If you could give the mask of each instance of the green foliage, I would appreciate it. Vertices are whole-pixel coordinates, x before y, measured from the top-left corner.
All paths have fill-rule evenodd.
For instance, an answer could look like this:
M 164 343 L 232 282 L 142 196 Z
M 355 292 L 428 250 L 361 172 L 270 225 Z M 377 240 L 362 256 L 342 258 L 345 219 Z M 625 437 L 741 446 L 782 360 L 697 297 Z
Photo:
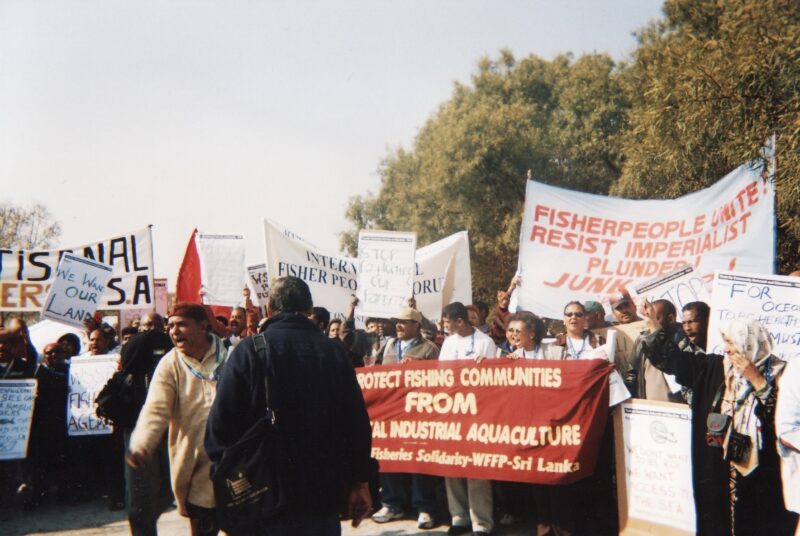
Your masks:
M 377 194 L 352 199 L 346 214 L 355 228 L 342 236 L 342 246 L 354 255 L 359 229 L 416 230 L 421 246 L 466 228 L 470 233 L 473 279 L 476 299 L 493 300 L 495 290 L 506 287 L 515 269 L 527 170 L 532 170 L 537 179 L 571 188 L 604 194 L 619 176 L 622 163 L 620 147 L 628 105 L 615 64 L 605 55 L 584 56 L 575 61 L 568 55 L 547 61 L 532 56 L 518 62 L 505 50 L 497 61 L 482 59 L 470 86 L 456 84 L 452 97 L 421 129 L 410 152 L 402 149 L 387 157 L 380 167 L 381 189 Z
M 611 191 L 616 194 L 633 197 L 674 197 L 709 186 L 737 166 L 760 156 L 760 149 L 771 135 L 776 135 L 777 163 L 777 214 L 779 225 L 779 263 L 782 271 L 792 271 L 798 264 L 800 169 L 800 7 L 796 0 L 722 0 L 715 2 L 668 0 L 663 8 L 667 19 L 644 30 L 626 81 L 632 104 L 624 148 L 626 161 L 621 178 Z
M 642 30 L 632 64 L 617 66 L 607 55 L 560 56 L 548 62 L 533 55 L 517 61 L 509 51 L 501 51 L 497 60 L 481 59 L 469 85 L 455 84 L 452 97 L 424 124 L 411 149 L 400 149 L 385 158 L 380 167 L 381 183 L 378 193 L 352 199 L 346 213 L 354 228 L 342 236 L 342 246 L 354 255 L 359 229 L 416 230 L 421 245 L 466 228 L 470 233 L 475 298 L 493 302 L 495 290 L 506 286 L 515 269 L 526 172 L 530 169 L 537 180 L 576 190 L 638 198 L 671 198 L 707 187 L 738 166 L 759 156 L 762 145 L 776 135 L 777 177 L 778 254 L 781 272 L 796 269 L 800 260 L 800 88 L 800 4 L 795 0 L 666 0 L 663 20 Z

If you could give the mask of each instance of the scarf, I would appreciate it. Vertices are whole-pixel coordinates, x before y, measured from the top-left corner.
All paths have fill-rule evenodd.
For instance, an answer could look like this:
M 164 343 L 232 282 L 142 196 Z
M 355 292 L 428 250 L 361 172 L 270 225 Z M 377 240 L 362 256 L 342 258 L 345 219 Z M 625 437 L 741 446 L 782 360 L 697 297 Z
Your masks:
M 743 477 L 749 475 L 758 465 L 758 451 L 762 448 L 761 423 L 755 412 L 757 405 L 758 397 L 752 385 L 735 369 L 726 353 L 723 364 L 724 368 L 724 390 L 720 412 L 731 417 L 731 425 L 723 446 L 726 455 L 731 429 L 750 438 L 751 446 L 749 454 L 745 459 L 738 462 L 730 462 Z M 724 340 L 730 345 L 731 349 L 743 355 L 752 362 L 767 382 L 769 390 L 785 367 L 785 362 L 772 355 L 774 341 L 768 331 L 757 320 L 732 320 L 720 329 Z

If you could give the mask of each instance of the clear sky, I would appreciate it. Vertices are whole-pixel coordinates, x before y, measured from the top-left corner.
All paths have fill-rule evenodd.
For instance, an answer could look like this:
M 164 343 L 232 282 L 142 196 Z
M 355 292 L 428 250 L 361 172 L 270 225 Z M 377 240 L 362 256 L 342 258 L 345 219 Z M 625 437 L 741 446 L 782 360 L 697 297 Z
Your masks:
M 338 251 L 338 233 L 349 227 L 344 215 L 349 197 L 380 189 L 377 170 L 382 158 L 399 146 L 410 147 L 419 128 L 451 94 L 454 81 L 468 82 L 479 58 L 509 47 L 517 58 L 533 54 L 549 59 L 560 53 L 606 52 L 621 61 L 637 46 L 633 32 L 661 15 L 661 1 L 649 0 L 398 0 L 328 1 L 0 0 L 0 200 L 22 204 L 42 202 L 63 227 L 59 246 L 78 245 L 153 224 L 156 276 L 168 277 L 171 289 L 191 230 L 246 235 L 248 263 L 264 262 L 261 218 L 273 219 L 327 250 Z

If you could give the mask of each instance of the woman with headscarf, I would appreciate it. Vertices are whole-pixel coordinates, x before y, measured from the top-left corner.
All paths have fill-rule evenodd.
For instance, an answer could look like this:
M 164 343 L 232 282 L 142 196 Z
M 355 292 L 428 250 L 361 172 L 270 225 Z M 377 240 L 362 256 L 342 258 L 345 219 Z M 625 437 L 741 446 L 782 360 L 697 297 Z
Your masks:
M 773 340 L 768 331 L 757 321 L 733 320 L 720 329 L 725 346 L 724 355 L 697 355 L 681 351 L 656 322 L 652 306 L 645 302 L 645 317 L 652 330 L 645 340 L 645 351 L 652 364 L 668 374 L 673 374 L 679 383 L 693 389 L 692 408 L 692 452 L 694 495 L 697 517 L 697 534 L 752 534 L 789 535 L 794 532 L 797 517 L 785 509 L 781 487 L 774 421 L 777 381 L 786 363 L 772 354 Z

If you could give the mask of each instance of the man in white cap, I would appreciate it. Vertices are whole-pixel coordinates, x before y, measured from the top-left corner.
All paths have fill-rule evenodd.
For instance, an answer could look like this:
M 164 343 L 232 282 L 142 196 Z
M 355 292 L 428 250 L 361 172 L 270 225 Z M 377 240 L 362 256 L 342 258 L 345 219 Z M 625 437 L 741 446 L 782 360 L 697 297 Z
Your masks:
M 384 523 L 404 517 L 404 509 L 408 502 L 408 480 L 410 480 L 411 494 L 411 506 L 418 511 L 418 527 L 425 530 L 434 528 L 435 523 L 432 515 L 435 509 L 436 494 L 435 490 L 439 477 L 420 474 L 380 473 L 382 508 L 371 517 L 377 523 Z M 392 320 L 396 325 L 397 337 L 388 339 L 384 348 L 382 364 L 386 365 L 391 364 L 406 363 L 412 360 L 438 359 L 439 349 L 419 333 L 423 315 L 414 309 L 406 306 Z

